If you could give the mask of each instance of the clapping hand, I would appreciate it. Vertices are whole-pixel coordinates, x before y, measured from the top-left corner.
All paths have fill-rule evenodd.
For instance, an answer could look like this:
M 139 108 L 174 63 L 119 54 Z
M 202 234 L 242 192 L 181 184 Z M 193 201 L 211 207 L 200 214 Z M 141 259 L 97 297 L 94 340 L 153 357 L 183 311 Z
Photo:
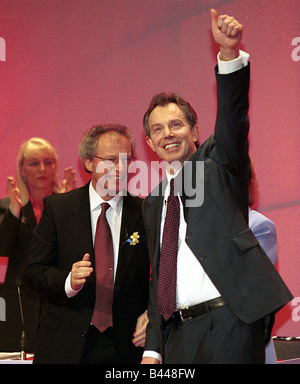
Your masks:
M 7 188 L 8 196 L 10 201 L 9 208 L 11 212 L 15 217 L 19 218 L 20 216 L 20 212 L 22 207 L 21 194 L 19 189 L 13 177 L 8 177 L 7 180 Z
M 62 182 L 62 189 L 61 191 L 62 193 L 71 191 L 71 190 L 75 189 L 76 185 L 76 181 L 77 181 L 75 177 L 76 171 L 71 167 L 67 167 L 69 168 L 65 168 L 64 174 L 64 178 Z

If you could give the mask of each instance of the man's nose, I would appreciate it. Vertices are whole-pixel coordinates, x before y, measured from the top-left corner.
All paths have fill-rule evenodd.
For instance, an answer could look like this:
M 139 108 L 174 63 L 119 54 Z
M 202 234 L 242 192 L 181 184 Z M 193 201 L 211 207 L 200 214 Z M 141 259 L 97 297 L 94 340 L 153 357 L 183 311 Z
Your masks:
M 172 135 L 173 133 L 171 129 L 167 124 L 165 127 L 164 125 L 164 128 L 163 133 L 164 137 L 168 137 Z
M 126 164 L 125 159 L 124 159 L 121 157 L 119 157 L 118 162 L 115 166 L 115 171 L 118 173 L 124 172 L 125 168 L 126 168 Z

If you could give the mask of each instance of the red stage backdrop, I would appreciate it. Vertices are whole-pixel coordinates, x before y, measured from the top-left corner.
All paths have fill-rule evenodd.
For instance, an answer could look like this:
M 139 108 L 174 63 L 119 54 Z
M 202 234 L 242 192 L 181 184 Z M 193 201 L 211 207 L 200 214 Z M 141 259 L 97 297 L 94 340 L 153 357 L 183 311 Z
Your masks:
M 6 176 L 16 176 L 16 159 L 21 143 L 34 135 L 48 139 L 55 147 L 59 156 L 60 175 L 66 166 L 73 166 L 77 171 L 77 187 L 88 181 L 78 159 L 78 146 L 84 131 L 97 123 L 118 122 L 130 126 L 136 138 L 138 158 L 147 162 L 156 159 L 145 144 L 142 117 L 153 94 L 162 91 L 176 91 L 189 100 L 198 112 L 201 142 L 212 133 L 216 114 L 216 103 L 214 69 L 217 51 L 211 40 L 209 11 L 212 6 L 220 13 L 232 14 L 245 25 L 243 49 L 251 54 L 252 76 L 250 100 L 250 151 L 255 164 L 260 186 L 260 196 L 257 209 L 275 222 L 278 234 L 279 261 L 277 267 L 296 299 L 278 313 L 273 335 L 286 336 L 300 336 L 299 190 L 300 82 L 300 9 L 298 0 L 248 0 L 238 1 L 214 0 L 0 0 L 0 145 L 1 160 L 0 175 L 0 197 L 6 196 Z

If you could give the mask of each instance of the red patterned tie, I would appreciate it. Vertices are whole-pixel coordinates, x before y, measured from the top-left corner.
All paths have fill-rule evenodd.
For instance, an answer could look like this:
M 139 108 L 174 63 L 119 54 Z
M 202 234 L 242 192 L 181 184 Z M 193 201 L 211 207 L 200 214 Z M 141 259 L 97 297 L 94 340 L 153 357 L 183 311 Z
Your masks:
M 180 214 L 180 207 L 179 198 L 174 193 L 174 179 L 172 179 L 170 183 L 170 194 L 167 203 L 167 211 L 164 226 L 161 251 L 159 268 L 158 291 L 158 295 L 157 299 L 158 303 L 158 308 L 164 319 L 167 321 L 175 310 L 176 308 L 176 289 L 177 267 L 178 241 Z
M 106 211 L 111 206 L 107 203 L 101 203 L 102 211 L 98 218 L 94 244 L 95 262 L 96 284 L 96 298 L 93 316 L 92 319 L 92 323 L 100 332 L 104 332 L 112 323 L 112 310 L 114 286 L 114 265 L 113 246 L 111 232 L 106 217 Z

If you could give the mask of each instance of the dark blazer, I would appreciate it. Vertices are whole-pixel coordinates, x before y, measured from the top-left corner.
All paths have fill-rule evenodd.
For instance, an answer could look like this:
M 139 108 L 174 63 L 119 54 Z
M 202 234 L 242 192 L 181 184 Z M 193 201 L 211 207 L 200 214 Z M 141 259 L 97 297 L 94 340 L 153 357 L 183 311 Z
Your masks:
M 248 176 L 250 168 L 247 137 L 248 133 L 247 115 L 248 111 L 248 96 L 250 65 L 230 75 L 220 75 L 216 73 L 217 81 L 218 109 L 214 135 L 204 142 L 182 169 L 175 180 L 175 185 L 184 185 L 181 197 L 184 208 L 185 219 L 187 223 L 186 242 L 230 308 L 240 320 L 246 323 L 252 323 L 279 309 L 293 297 L 290 293 L 248 226 Z M 145 350 L 161 351 L 161 317 L 158 312 L 156 300 L 159 259 L 159 247 L 161 214 L 166 181 L 165 180 L 144 200 L 143 209 L 152 273 L 150 289 L 150 303 L 148 313 L 150 319 Z M 196 183 L 204 184 L 204 196 L 203 203 L 197 207 L 188 206 L 192 201 Z M 204 175 L 196 169 L 198 160 L 204 162 Z
M 20 218 L 16 218 L 8 209 L 9 203 L 9 198 L 0 199 L 0 256 L 8 256 L 8 266 L 6 274 L 5 282 L 0 288 L 0 297 L 5 298 L 6 308 L 6 321 L 0 322 L 0 351 L 5 352 L 18 352 L 20 349 L 20 343 L 22 330 L 22 326 L 16 281 L 21 282 L 24 269 L 26 263 L 30 252 L 30 247 L 33 231 L 36 225 L 36 221 L 30 201 L 22 208 Z M 21 294 L 27 344 L 27 352 L 33 352 L 38 328 L 39 319 L 43 306 L 43 298 L 32 290 L 24 283 L 21 287 Z
M 65 291 L 65 281 L 71 269 L 73 263 L 82 259 L 84 253 L 90 253 L 93 268 L 94 266 L 94 253 L 92 239 L 89 198 L 89 184 L 68 193 L 49 197 L 44 200 L 44 212 L 34 235 L 32 252 L 24 274 L 24 279 L 38 291 L 48 298 L 49 302 L 41 318 L 38 339 L 35 351 L 35 363 L 78 363 L 82 355 L 93 312 L 95 297 L 95 278 L 94 273 L 89 277 L 80 292 L 74 298 L 67 298 Z M 133 363 L 140 363 L 142 348 L 136 348 L 131 342 L 137 319 L 147 308 L 149 277 L 149 264 L 145 233 L 141 209 L 142 199 L 128 195 L 124 197 L 118 264 L 115 282 L 113 308 L 113 322 L 115 335 L 120 362 Z M 133 246 L 126 241 L 133 232 L 138 232 L 140 236 L 139 243 Z

